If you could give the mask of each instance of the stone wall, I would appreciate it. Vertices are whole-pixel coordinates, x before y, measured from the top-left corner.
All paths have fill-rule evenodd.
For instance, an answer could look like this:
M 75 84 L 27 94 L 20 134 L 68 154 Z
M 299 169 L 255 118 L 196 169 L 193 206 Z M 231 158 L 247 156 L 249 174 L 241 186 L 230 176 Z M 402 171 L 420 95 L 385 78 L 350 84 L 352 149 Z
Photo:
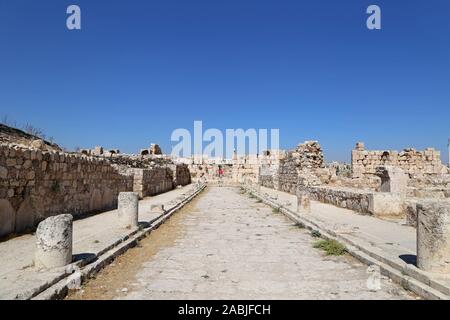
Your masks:
M 352 151 L 352 171 L 354 177 L 360 177 L 366 174 L 375 174 L 377 167 L 386 165 L 400 167 L 407 173 L 414 176 L 420 176 L 424 174 L 437 175 L 447 173 L 447 169 L 442 163 L 440 157 L 440 152 L 432 148 L 429 148 L 423 151 L 417 151 L 414 149 L 406 149 L 400 152 L 391 150 L 389 151 L 374 151 L 364 150 L 364 143 L 358 143 L 356 149 Z
M 262 166 L 259 172 L 259 185 L 263 186 L 264 187 L 273 189 L 278 190 L 279 186 L 278 185 L 278 168 L 279 167 L 275 166 L 263 165 L 265 166 Z
M 191 183 L 191 180 L 189 168 L 184 164 L 171 164 L 173 165 L 161 166 L 155 166 L 147 169 L 135 168 L 128 168 L 126 171 L 134 176 L 133 191 L 138 193 L 140 198 L 142 198 L 155 195 L 169 191 L 179 185 L 183 186 Z
M 318 186 L 316 187 L 309 187 L 305 190 L 309 193 L 311 199 L 325 203 L 331 204 L 339 207 L 352 210 L 360 213 L 382 218 L 404 218 L 407 213 L 407 209 L 406 198 L 399 194 L 383 192 L 374 192 L 348 188 L 340 188 L 332 187 Z
M 174 187 L 181 186 L 183 186 L 191 183 L 191 173 L 187 164 L 176 164 L 168 166 L 171 168 L 174 179 Z
M 278 174 L 278 190 L 290 193 L 295 194 L 298 186 L 298 182 L 299 174 L 297 167 L 294 161 L 291 160 L 294 158 L 289 157 L 286 159 L 282 160 L 278 169 L 277 176 Z
M 31 230 L 41 221 L 48 217 L 59 214 L 70 213 L 75 217 L 117 208 L 117 197 L 120 192 L 131 191 L 137 192 L 141 198 L 158 194 L 171 190 L 178 185 L 185 185 L 190 183 L 190 175 L 189 168 L 183 164 L 169 164 L 169 160 L 161 159 L 162 164 L 156 164 L 154 159 L 136 159 L 123 156 L 109 158 L 42 150 L 10 144 L 0 144 L 0 238 L 13 234 L 18 234 Z
M 309 187 L 307 190 L 310 196 L 311 200 L 319 201 L 325 203 L 332 204 L 339 207 L 348 209 L 356 211 L 365 214 L 370 214 L 369 206 L 370 202 L 370 198 L 371 192 L 361 190 L 346 188 L 324 187 L 317 186 L 315 187 Z
M 160 193 L 166 192 L 173 189 L 173 174 L 171 169 L 167 167 L 156 167 L 149 169 L 144 169 L 134 168 L 128 169 L 128 172 L 134 176 L 133 185 L 133 192 L 137 192 L 140 198 L 156 195 Z
M 277 172 L 273 176 L 273 187 L 278 190 L 294 194 L 296 194 L 298 188 L 310 186 L 320 185 L 327 182 L 329 180 L 331 171 L 325 167 L 323 153 L 319 144 L 317 141 L 307 141 L 298 145 L 294 150 L 287 152 L 285 156 L 281 159 L 276 167 Z
M 259 177 L 259 163 L 260 159 L 257 156 L 253 155 L 251 156 L 247 156 L 244 158 L 235 160 L 233 165 L 232 172 L 232 182 L 237 183 L 258 183 Z
M 0 149 L 0 236 L 5 236 L 11 233 L 20 233 L 33 228 L 37 223 L 50 216 L 65 213 L 69 213 L 75 216 L 79 215 L 113 208 L 116 206 L 118 193 L 124 191 L 131 191 L 133 187 L 133 176 L 120 173 L 118 169 L 113 167 L 107 160 L 75 154 L 42 151 L 37 149 L 23 148 L 16 146 L 1 144 Z

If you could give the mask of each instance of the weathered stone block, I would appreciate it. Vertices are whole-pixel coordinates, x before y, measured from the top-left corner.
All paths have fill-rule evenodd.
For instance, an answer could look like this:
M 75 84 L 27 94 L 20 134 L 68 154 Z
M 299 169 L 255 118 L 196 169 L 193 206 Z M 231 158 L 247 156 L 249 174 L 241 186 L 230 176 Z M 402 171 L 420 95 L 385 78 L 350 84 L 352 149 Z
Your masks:
M 72 230 L 73 218 L 71 215 L 65 214 L 48 218 L 40 223 L 36 231 L 36 240 L 37 238 L 35 257 L 35 267 L 48 269 L 62 267 L 71 263 L 72 261 Z
M 138 211 L 139 203 L 138 205 L 139 198 L 138 194 L 134 192 L 120 192 L 118 199 L 118 217 L 121 224 L 125 227 L 138 227 Z
M 431 200 L 417 203 L 418 224 L 417 222 L 417 264 L 420 269 L 428 272 L 450 274 L 450 202 Z
M 369 212 L 378 217 L 392 217 L 401 218 L 405 216 L 404 203 L 404 199 L 401 195 L 392 193 L 371 193 L 368 198 L 369 200 Z
M 380 192 L 389 192 L 393 193 L 406 194 L 407 190 L 407 186 L 408 178 L 407 174 L 400 168 L 391 166 L 384 166 L 376 168 L 376 173 L 381 179 L 381 185 Z

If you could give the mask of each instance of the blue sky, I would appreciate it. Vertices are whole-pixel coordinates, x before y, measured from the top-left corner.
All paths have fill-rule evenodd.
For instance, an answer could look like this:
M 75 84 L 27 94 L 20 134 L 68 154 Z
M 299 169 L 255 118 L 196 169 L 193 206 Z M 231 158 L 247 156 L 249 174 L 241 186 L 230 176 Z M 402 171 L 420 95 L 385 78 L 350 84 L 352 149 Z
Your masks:
M 193 129 L 193 120 L 202 120 L 205 128 L 280 128 L 281 147 L 290 148 L 305 140 L 320 140 L 327 160 L 348 160 L 355 141 L 364 141 L 369 149 L 391 149 L 435 147 L 443 151 L 443 160 L 447 160 L 446 143 L 450 133 L 450 2 L 445 0 L 370 0 L 307 0 L 226 0 L 138 0 L 118 1 L 102 0 L 43 1 L 0 0 L 0 112 L 22 124 L 27 122 L 41 128 L 66 148 L 103 146 L 133 153 L 155 141 L 170 152 L 170 134 L 176 128 Z M 71 4 L 80 5 L 82 13 L 82 31 L 69 31 L 66 27 L 66 7 Z M 382 31 L 369 31 L 366 27 L 366 9 L 372 3 L 382 8 Z

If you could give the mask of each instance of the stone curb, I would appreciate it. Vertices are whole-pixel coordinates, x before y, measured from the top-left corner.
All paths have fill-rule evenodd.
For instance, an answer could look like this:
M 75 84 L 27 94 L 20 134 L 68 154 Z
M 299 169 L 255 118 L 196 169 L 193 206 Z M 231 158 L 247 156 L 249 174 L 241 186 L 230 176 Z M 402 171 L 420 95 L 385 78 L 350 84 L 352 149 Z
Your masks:
M 264 203 L 274 208 L 279 208 L 282 213 L 293 221 L 302 225 L 306 228 L 313 231 L 318 231 L 324 239 L 333 239 L 345 244 L 348 253 L 367 265 L 375 265 L 379 266 L 382 274 L 389 277 L 394 282 L 415 293 L 423 298 L 431 300 L 450 300 L 450 288 L 439 282 L 430 278 L 426 273 L 414 266 L 395 261 L 390 257 L 382 253 L 381 249 L 377 250 L 372 250 L 377 248 L 370 248 L 365 242 L 356 242 L 325 227 L 317 223 L 297 214 L 273 201 L 266 198 L 255 190 L 244 186 L 246 190 L 254 195 Z
M 103 249 L 98 255 L 87 260 L 82 260 L 72 264 L 74 272 L 71 274 L 66 274 L 63 278 L 59 277 L 45 286 L 38 288 L 29 294 L 22 299 L 43 300 L 63 299 L 67 294 L 70 288 L 78 287 L 109 264 L 116 258 L 131 248 L 136 246 L 137 243 L 158 228 L 174 214 L 191 201 L 205 189 L 207 185 L 203 184 L 192 193 L 185 196 L 183 200 L 178 203 L 153 220 L 149 221 L 150 226 L 142 229 L 138 229 L 131 232 L 113 244 Z

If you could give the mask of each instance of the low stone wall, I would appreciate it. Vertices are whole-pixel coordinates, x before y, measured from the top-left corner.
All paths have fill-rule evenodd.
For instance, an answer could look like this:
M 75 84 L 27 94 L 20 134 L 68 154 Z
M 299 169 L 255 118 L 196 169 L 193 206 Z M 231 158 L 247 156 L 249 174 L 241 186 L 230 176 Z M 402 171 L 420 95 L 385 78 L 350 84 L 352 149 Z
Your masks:
M 53 152 L 44 152 L 37 149 L 22 148 L 10 145 L 0 145 L 0 237 L 6 236 L 12 233 L 20 233 L 33 228 L 41 221 L 48 217 L 58 214 L 69 213 L 76 217 L 82 214 L 111 209 L 116 206 L 119 192 L 133 190 L 133 176 L 121 173 L 106 160 L 82 155 Z
M 450 198 L 450 189 L 448 188 L 409 188 L 408 191 L 408 195 L 413 197 L 422 198 L 441 199 L 445 199 Z
M 274 189 L 274 184 L 273 177 L 269 175 L 264 175 L 266 176 L 261 176 L 259 177 L 260 185 L 269 188 Z
M 311 199 L 325 203 L 332 204 L 338 207 L 349 209 L 364 214 L 371 215 L 382 218 L 404 218 L 406 213 L 405 198 L 399 194 L 382 192 L 375 192 L 346 188 L 324 187 L 309 187 L 305 189 L 310 195 Z
M 177 164 L 175 165 L 170 165 L 169 167 L 171 168 L 174 179 L 174 187 L 187 185 L 191 183 L 191 174 L 189 168 L 186 164 Z
M 139 169 L 133 168 L 127 170 L 134 176 L 133 187 L 133 192 L 138 193 L 139 197 L 142 198 L 155 195 L 161 193 L 166 192 L 173 189 L 173 175 L 171 169 L 167 167 L 156 167 L 149 169 Z
M 278 176 L 279 190 L 285 192 L 295 194 L 298 186 L 298 176 L 297 167 L 293 161 L 288 161 L 292 158 L 288 158 L 281 161 L 278 171 Z
M 316 186 L 318 187 L 309 187 L 306 189 L 310 195 L 311 200 L 319 201 L 325 203 L 332 204 L 336 206 L 356 211 L 365 214 L 371 214 L 369 206 L 370 204 L 370 196 L 372 192 L 347 188 L 323 187 Z
M 278 188 L 278 166 L 267 166 L 265 165 L 260 168 L 258 180 L 259 180 L 259 184 L 264 187 L 277 190 Z

